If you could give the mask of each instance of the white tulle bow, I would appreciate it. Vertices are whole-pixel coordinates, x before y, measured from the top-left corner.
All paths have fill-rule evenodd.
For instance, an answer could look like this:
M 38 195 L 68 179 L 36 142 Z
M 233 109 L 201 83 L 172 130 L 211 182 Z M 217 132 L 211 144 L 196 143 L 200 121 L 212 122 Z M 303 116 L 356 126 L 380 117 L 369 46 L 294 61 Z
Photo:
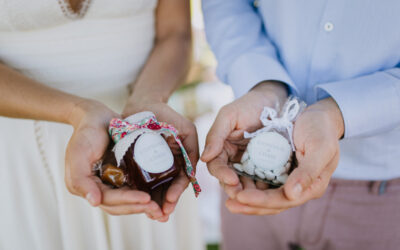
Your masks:
M 300 105 L 298 99 L 292 99 L 287 102 L 285 106 L 281 116 L 279 118 L 277 112 L 275 109 L 268 107 L 264 107 L 264 108 L 261 114 L 260 119 L 264 127 L 252 133 L 244 132 L 244 138 L 252 138 L 263 132 L 267 132 L 273 129 L 277 129 L 275 130 L 282 131 L 287 130 L 289 137 L 291 146 L 293 151 L 295 151 L 295 147 L 293 141 L 293 123 L 298 114 L 300 110 Z

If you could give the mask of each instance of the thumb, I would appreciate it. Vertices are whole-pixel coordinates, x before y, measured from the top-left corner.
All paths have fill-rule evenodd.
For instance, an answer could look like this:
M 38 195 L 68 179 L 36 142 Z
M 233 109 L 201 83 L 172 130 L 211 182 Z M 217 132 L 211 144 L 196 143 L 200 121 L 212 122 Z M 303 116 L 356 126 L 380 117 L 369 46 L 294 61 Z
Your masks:
M 66 164 L 65 173 L 65 183 L 68 190 L 72 194 L 80 196 L 84 198 L 93 206 L 97 206 L 101 204 L 102 198 L 102 193 L 99 185 L 97 185 L 101 183 L 101 180 L 95 176 L 93 176 L 90 170 L 90 166 L 86 168 L 81 165 L 75 164 L 73 169 L 70 164 Z
M 72 186 L 76 194 L 81 196 L 87 200 L 92 206 L 97 206 L 101 204 L 102 197 L 100 188 L 99 187 L 94 179 L 96 177 L 85 177 L 87 178 L 82 178 L 75 180 L 72 181 Z
M 204 162 L 209 162 L 220 154 L 223 150 L 224 142 L 228 137 L 230 133 L 234 130 L 236 122 L 236 118 L 235 117 L 232 109 L 227 106 L 223 108 L 218 114 L 215 121 L 212 126 L 206 138 L 205 149 L 201 156 L 201 160 Z
M 289 177 L 284 186 L 284 190 L 286 197 L 290 200 L 296 200 L 300 198 L 303 192 L 311 186 L 315 180 L 319 177 L 321 173 L 329 163 L 335 154 L 335 148 L 332 146 L 328 146 L 324 145 L 315 145 L 311 148 L 307 150 L 307 147 L 304 153 L 296 151 L 296 155 L 298 160 L 298 167 L 293 170 Z

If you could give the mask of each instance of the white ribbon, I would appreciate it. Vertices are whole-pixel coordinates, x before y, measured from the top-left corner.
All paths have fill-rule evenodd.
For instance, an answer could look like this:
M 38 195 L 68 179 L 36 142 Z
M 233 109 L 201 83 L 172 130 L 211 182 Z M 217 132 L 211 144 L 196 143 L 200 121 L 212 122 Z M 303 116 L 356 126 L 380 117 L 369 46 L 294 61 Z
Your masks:
M 293 141 L 293 122 L 300 110 L 300 105 L 297 99 L 293 99 L 289 100 L 286 104 L 281 117 L 278 117 L 277 111 L 275 109 L 268 107 L 264 107 L 264 108 L 261 114 L 260 119 L 264 127 L 252 133 L 244 132 L 244 138 L 252 138 L 263 132 L 267 132 L 274 128 L 278 130 L 278 131 L 282 131 L 287 130 L 289 137 L 291 146 L 293 151 L 295 151 L 295 147 Z

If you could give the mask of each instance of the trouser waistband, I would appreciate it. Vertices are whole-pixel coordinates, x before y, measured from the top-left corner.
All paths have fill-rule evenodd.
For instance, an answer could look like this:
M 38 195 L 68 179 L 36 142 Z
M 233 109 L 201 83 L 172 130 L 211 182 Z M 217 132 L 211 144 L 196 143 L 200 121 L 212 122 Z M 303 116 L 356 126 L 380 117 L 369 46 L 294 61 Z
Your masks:
M 386 180 L 373 181 L 365 180 L 353 180 L 335 179 L 331 179 L 330 185 L 339 186 L 365 186 L 370 193 L 373 194 L 380 195 L 384 194 L 386 190 L 389 185 L 393 185 L 400 184 L 400 178 L 394 178 L 396 179 Z

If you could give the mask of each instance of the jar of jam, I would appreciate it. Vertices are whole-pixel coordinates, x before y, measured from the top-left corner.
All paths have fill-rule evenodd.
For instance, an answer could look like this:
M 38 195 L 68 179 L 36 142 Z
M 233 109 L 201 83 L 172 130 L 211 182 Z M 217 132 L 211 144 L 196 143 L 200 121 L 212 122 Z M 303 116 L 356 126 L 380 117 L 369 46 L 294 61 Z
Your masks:
M 179 170 L 180 170 L 175 162 L 177 157 L 173 155 L 171 149 L 162 135 L 153 132 L 149 132 L 138 136 L 133 144 L 129 148 L 123 158 L 124 163 L 122 166 L 127 175 L 127 183 L 132 186 L 134 185 L 137 189 L 149 192 L 162 184 L 170 181 L 179 174 Z
M 153 200 L 157 201 L 161 205 L 163 201 L 165 192 L 173 180 L 180 172 L 183 161 L 182 155 L 178 154 L 173 154 L 166 140 L 169 135 L 163 132 L 157 123 L 148 122 L 144 124 L 141 123 L 155 116 L 150 112 L 142 112 L 126 118 L 124 121 L 128 126 L 133 126 L 130 133 L 122 132 L 117 140 L 114 139 L 115 144 L 112 148 L 112 152 L 108 151 L 103 158 L 101 169 L 99 174 L 103 182 L 113 185 L 115 187 L 119 187 L 126 185 L 132 188 L 147 192 L 151 195 Z

